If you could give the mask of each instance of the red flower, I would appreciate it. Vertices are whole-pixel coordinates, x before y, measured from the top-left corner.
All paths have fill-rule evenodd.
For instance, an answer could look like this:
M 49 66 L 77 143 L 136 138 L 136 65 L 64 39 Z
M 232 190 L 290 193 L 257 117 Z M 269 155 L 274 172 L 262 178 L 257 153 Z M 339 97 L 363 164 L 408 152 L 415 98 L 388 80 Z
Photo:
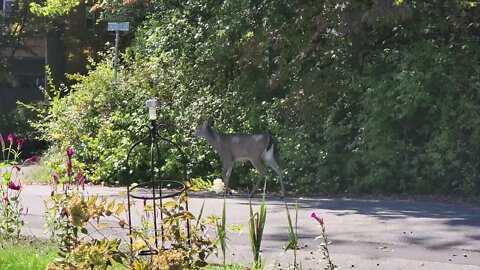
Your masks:
M 324 222 L 323 217 L 319 216 L 318 216 L 316 212 L 312 212 L 311 215 L 311 217 L 317 220 L 322 227 L 324 224 Z
M 25 142 L 25 139 L 23 138 L 18 138 L 16 139 L 17 145 L 17 149 L 20 150 L 22 146 Z
M 7 136 L 7 140 L 12 144 L 14 139 L 14 135 L 15 134 L 11 133 Z
M 19 191 L 21 189 L 21 185 L 20 184 L 16 185 L 14 182 L 10 182 L 8 185 L 8 189 L 9 188 L 13 190 Z

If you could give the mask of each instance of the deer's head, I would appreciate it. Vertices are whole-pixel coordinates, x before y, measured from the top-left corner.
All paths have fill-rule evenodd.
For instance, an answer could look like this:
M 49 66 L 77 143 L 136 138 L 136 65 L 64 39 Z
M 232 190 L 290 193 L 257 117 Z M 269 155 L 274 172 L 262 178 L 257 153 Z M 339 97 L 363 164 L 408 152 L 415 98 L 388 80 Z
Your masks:
M 195 136 L 198 137 L 203 138 L 211 134 L 211 126 L 209 122 L 207 121 L 206 121 L 201 124 L 198 125 L 195 132 Z

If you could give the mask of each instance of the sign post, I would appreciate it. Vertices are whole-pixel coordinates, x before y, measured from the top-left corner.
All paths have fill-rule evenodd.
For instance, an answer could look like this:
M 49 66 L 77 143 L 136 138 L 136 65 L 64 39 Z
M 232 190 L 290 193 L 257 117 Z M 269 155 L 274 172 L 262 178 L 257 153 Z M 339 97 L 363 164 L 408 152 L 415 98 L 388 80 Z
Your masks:
M 120 32 L 125 32 L 129 30 L 129 22 L 109 22 L 108 25 L 108 31 L 115 31 L 116 36 L 115 39 L 115 46 L 114 67 L 114 77 L 115 81 L 117 79 L 118 61 L 118 51 L 120 36 Z

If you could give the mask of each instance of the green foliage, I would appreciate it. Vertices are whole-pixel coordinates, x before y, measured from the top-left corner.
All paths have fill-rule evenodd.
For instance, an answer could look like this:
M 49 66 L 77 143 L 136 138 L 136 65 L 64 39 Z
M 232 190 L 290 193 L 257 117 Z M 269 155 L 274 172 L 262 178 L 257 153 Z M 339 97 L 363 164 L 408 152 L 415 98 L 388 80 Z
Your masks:
M 197 269 L 207 265 L 206 259 L 216 250 L 216 243 L 206 235 L 208 229 L 202 221 L 201 213 L 199 216 L 195 225 L 190 221 L 196 218 L 189 212 L 185 209 L 185 200 L 188 200 L 188 196 L 181 194 L 178 199 L 164 203 L 163 207 L 161 209 L 163 215 L 162 224 L 164 232 L 163 240 L 170 243 L 173 250 L 181 251 L 182 264 L 180 265 L 184 267 L 178 269 Z M 190 231 L 189 236 L 187 233 L 187 223 L 189 223 Z
M 285 208 L 287 215 L 288 227 L 289 239 L 288 243 L 284 246 L 284 251 L 291 250 L 293 250 L 294 255 L 293 258 L 293 269 L 301 269 L 301 264 L 297 264 L 297 250 L 300 249 L 300 245 L 298 239 L 298 201 L 296 201 L 295 206 L 295 217 L 294 224 L 292 223 L 292 219 L 290 213 L 286 200 L 284 200 Z
M 19 239 L 21 231 L 24 225 L 24 221 L 21 217 L 23 213 L 24 208 L 20 200 L 20 196 L 22 188 L 22 184 L 18 178 L 21 167 L 19 163 L 19 157 L 21 153 L 22 147 L 25 141 L 22 137 L 15 140 L 13 132 L 6 137 L 6 142 L 0 133 L 0 150 L 1 154 L 0 159 L 0 231 L 0 239 L 4 240 L 7 239 Z
M 123 53 L 118 83 L 112 83 L 111 64 L 108 60 L 94 65 L 87 76 L 76 76 L 78 83 L 69 90 L 70 95 L 50 102 L 48 112 L 39 124 L 42 138 L 52 143 L 53 150 L 72 145 L 80 151 L 79 161 L 91 166 L 90 176 L 93 181 L 112 183 L 127 180 L 119 178 L 128 147 L 141 133 L 141 125 L 147 123 L 144 100 L 157 97 L 162 132 L 181 145 L 189 159 L 188 172 L 195 177 L 212 178 L 220 174 L 221 166 L 213 150 L 193 136 L 193 128 L 204 119 L 214 119 L 217 129 L 227 132 L 269 132 L 277 139 L 278 154 L 286 168 L 286 188 L 295 192 L 330 193 L 421 193 L 479 195 L 480 185 L 477 169 L 480 165 L 478 141 L 480 135 L 478 109 L 480 79 L 478 73 L 480 25 L 475 16 L 478 8 L 463 1 L 443 1 L 436 3 L 421 1 L 310 1 L 306 2 L 270 1 L 251 1 L 219 2 L 203 0 L 178 3 L 169 1 L 151 1 L 145 4 L 145 21 L 135 29 L 136 35 L 132 45 Z M 181 178 L 177 153 L 165 147 L 165 161 L 161 170 L 163 175 L 177 179 Z M 232 180 L 237 186 L 247 186 L 252 178 L 248 166 L 235 170 Z M 140 165 L 142 155 L 135 162 Z
M 262 199 L 259 212 L 253 212 L 253 207 L 251 201 L 249 203 L 250 216 L 249 223 L 249 232 L 251 249 L 253 254 L 255 268 L 259 268 L 262 264 L 260 253 L 261 249 L 261 244 L 263 237 L 263 233 L 265 226 L 266 216 L 265 190 L 262 196 Z
M 223 265 L 226 265 L 226 257 L 227 241 L 226 218 L 226 198 L 224 194 L 224 198 L 222 212 L 222 216 L 220 217 L 213 217 L 211 222 L 215 225 L 217 236 L 216 244 L 220 244 L 221 252 L 222 250 Z
M 34 14 L 38 16 L 43 16 L 50 17 L 59 16 L 63 15 L 67 13 L 73 8 L 79 5 L 80 0 L 46 0 L 44 5 L 34 2 L 30 2 L 30 11 Z
M 99 222 L 101 217 L 112 216 L 118 220 L 118 224 L 122 227 L 125 225 L 125 221 L 119 217 L 125 210 L 123 203 L 116 204 L 114 200 L 107 203 L 106 198 L 99 199 L 97 195 L 88 198 L 81 192 L 75 191 L 71 188 L 58 193 L 52 191 L 52 197 L 45 202 L 47 207 L 46 224 L 53 237 L 59 244 L 59 258 L 49 264 L 47 269 L 106 269 L 117 264 L 126 264 L 127 254 L 120 249 L 121 240 L 116 238 L 108 239 L 105 237 L 99 239 L 91 236 L 86 228 L 87 223 L 95 220 L 97 224 L 92 229 L 98 232 L 107 225 Z M 91 240 L 85 240 L 84 236 L 90 236 Z

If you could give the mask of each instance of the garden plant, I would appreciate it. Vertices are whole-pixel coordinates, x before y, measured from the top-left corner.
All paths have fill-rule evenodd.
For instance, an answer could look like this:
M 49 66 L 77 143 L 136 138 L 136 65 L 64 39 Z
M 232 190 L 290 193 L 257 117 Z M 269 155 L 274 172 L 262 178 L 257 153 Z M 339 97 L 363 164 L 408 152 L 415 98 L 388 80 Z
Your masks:
M 22 152 L 22 147 L 25 142 L 24 138 L 15 138 L 13 133 L 11 133 L 6 137 L 6 142 L 0 133 L 1 158 L 0 161 L 0 196 L 1 200 L 0 205 L 0 239 L 19 239 L 20 234 L 24 224 L 22 217 L 22 215 L 28 213 L 28 207 L 24 209 L 24 207 L 20 201 L 20 194 L 22 190 L 22 183 L 18 176 L 19 172 L 22 168 L 22 165 L 36 162 L 37 158 L 36 155 L 27 159 L 23 163 L 20 159 Z
M 207 225 L 197 216 L 195 246 L 188 252 L 179 225 L 194 217 L 174 201 L 162 210 L 166 217 L 164 230 L 173 233 L 166 239 L 178 248 L 148 260 L 139 260 L 123 249 L 128 244 L 124 240 L 94 239 L 89 228 L 107 226 L 100 220 L 105 216 L 115 218 L 118 226 L 125 227 L 127 222 L 121 216 L 126 207 L 124 203 L 108 202 L 82 192 L 86 179 L 93 184 L 118 185 L 131 184 L 122 175 L 128 150 L 146 123 L 144 101 L 156 97 L 160 110 L 158 120 L 164 133 L 173 134 L 172 140 L 180 145 L 189 158 L 186 170 L 200 179 L 214 179 L 224 166 L 208 145 L 194 136 L 194 127 L 208 119 L 214 119 L 217 128 L 228 133 L 268 133 L 275 139 L 279 164 L 285 164 L 285 191 L 296 194 L 399 195 L 403 196 L 432 195 L 476 198 L 480 197 L 480 104 L 480 43 L 479 2 L 464 0 L 422 1 L 418 0 L 260 1 L 187 1 L 95 0 L 86 2 L 69 0 L 34 1 L 18 0 L 9 18 L 6 12 L 0 15 L 5 25 L 4 43 L 19 48 L 26 45 L 26 35 L 36 35 L 44 30 L 50 44 L 77 49 L 73 52 L 50 49 L 48 61 L 53 53 L 59 57 L 46 68 L 47 84 L 41 89 L 44 97 L 36 103 L 19 105 L 10 115 L 20 116 L 8 122 L 25 129 L 18 132 L 33 134 L 46 148 L 42 158 L 53 172 L 52 196 L 46 202 L 47 228 L 60 246 L 62 259 L 49 267 L 104 267 L 129 261 L 138 268 L 162 264 L 171 257 L 173 265 L 202 266 L 218 244 L 225 260 L 227 244 L 226 200 L 221 215 Z M 0 238 L 18 237 L 23 225 L 22 214 L 28 210 L 19 199 L 23 188 L 18 173 L 24 163 L 22 153 L 25 141 L 12 135 L 1 137 L 0 190 Z M 131 18 L 131 29 L 120 46 L 117 80 L 113 80 L 113 44 L 92 46 L 73 34 L 72 18 L 81 10 L 95 16 L 99 13 L 122 15 Z M 254 267 L 261 266 L 261 244 L 266 216 L 266 204 L 263 197 L 259 213 L 250 208 L 249 226 Z M 146 203 L 141 211 L 143 227 L 136 229 L 134 250 L 152 249 L 151 209 Z M 177 151 L 161 148 L 165 161 L 158 170 L 168 179 L 181 179 Z M 229 184 L 233 188 L 246 189 L 255 173 L 250 166 L 238 167 Z M 295 222 L 286 206 L 289 241 L 286 248 L 295 250 L 293 266 L 297 268 L 296 250 L 299 246 Z M 335 268 L 328 251 L 329 244 L 322 217 L 313 216 L 321 227 L 322 250 L 329 269 Z M 80 57 L 83 72 L 70 74 L 54 64 L 69 65 Z M 10 83 L 9 63 L 3 58 L 0 73 L 1 83 Z M 147 152 L 138 152 L 131 159 L 141 169 Z M 207 239 L 200 236 L 211 225 L 219 238 Z M 142 179 L 147 170 L 133 171 L 133 178 Z M 98 257 L 100 251 L 107 253 L 108 263 Z M 279 183 L 268 190 L 278 192 Z

